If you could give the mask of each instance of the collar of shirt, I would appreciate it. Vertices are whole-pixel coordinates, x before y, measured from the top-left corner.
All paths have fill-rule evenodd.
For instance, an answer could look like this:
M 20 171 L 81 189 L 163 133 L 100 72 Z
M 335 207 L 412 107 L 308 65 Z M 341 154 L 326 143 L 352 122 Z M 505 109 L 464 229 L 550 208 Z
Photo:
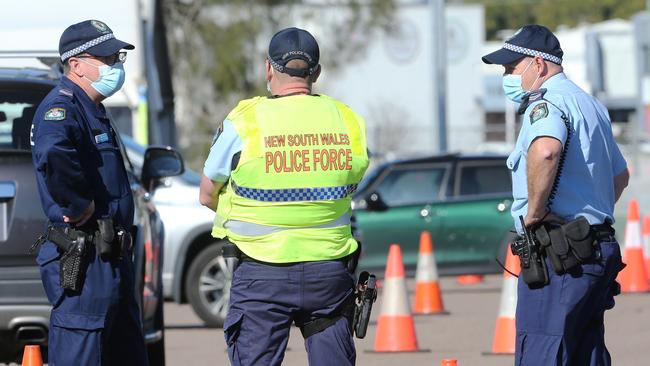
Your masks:
M 105 107 L 101 103 L 97 103 L 93 102 L 83 89 L 78 85 L 65 76 L 63 76 L 61 81 L 61 85 L 65 88 L 67 88 L 73 91 L 74 98 L 76 98 L 82 105 L 87 112 L 91 114 L 95 117 L 101 119 L 107 119 Z
M 545 81 L 540 87 L 540 88 L 553 89 L 558 87 L 560 83 L 567 79 L 566 75 L 562 72 L 558 73 L 558 74 L 554 75 Z

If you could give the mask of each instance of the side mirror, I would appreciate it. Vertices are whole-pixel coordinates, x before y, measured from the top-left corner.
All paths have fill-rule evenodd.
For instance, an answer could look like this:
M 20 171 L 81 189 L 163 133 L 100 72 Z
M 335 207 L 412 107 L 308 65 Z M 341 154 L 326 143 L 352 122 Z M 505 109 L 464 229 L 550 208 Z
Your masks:
M 163 178 L 180 175 L 184 172 L 184 164 L 181 155 L 171 147 L 148 147 L 144 155 L 144 159 L 141 176 L 141 181 L 144 187 L 150 192 L 160 185 L 160 180 Z
M 388 205 L 384 202 L 379 193 L 375 192 L 371 192 L 365 199 L 367 208 L 367 210 L 374 211 L 383 211 L 389 209 Z

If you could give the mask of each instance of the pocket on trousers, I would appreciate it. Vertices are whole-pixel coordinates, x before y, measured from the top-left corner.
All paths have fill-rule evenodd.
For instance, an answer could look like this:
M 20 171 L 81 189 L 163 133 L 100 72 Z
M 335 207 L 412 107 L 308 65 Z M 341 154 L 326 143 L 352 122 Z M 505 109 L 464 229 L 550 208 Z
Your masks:
M 237 342 L 239 337 L 243 315 L 240 311 L 234 310 L 230 310 L 225 320 L 223 330 L 224 328 L 224 334 L 228 350 L 228 354 L 232 364 L 240 364 L 240 358 L 238 352 Z
M 106 317 L 102 315 L 85 314 L 75 313 L 64 313 L 60 311 L 53 311 L 50 318 L 52 326 L 68 329 L 84 330 L 89 331 L 95 331 L 103 329 L 105 326 Z
M 595 261 L 579 265 L 573 268 L 563 275 L 561 276 L 562 280 L 562 285 L 560 299 L 560 303 L 565 304 L 577 304 L 583 297 L 588 295 L 599 283 L 605 272 L 605 265 L 604 260 L 600 259 Z
M 562 360 L 564 357 L 562 347 L 562 336 L 556 335 L 538 334 L 527 332 L 518 332 L 516 341 L 515 362 L 515 366 L 548 365 L 563 365 Z
M 45 242 L 41 248 L 37 257 L 36 261 L 39 266 L 42 284 L 48 300 L 53 307 L 55 307 L 59 304 L 64 292 L 60 285 L 60 264 L 59 260 L 61 256 L 56 246 L 50 242 Z

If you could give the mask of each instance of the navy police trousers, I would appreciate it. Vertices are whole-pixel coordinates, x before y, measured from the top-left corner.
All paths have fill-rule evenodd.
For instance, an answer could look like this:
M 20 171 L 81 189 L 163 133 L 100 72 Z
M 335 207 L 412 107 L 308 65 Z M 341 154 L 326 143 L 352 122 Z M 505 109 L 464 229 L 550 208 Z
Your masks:
M 148 365 L 138 307 L 135 301 L 133 284 L 134 278 L 133 262 L 129 258 L 111 261 L 104 261 L 94 254 L 94 246 L 91 250 L 91 261 L 88 266 L 85 281 L 80 294 L 69 294 L 60 287 L 59 272 L 59 252 L 52 242 L 47 241 L 43 244 L 37 258 L 46 295 L 53 308 L 51 313 L 48 346 L 48 362 L 50 366 L 89 365 Z
M 613 288 L 617 274 L 623 267 L 618 243 L 613 238 L 600 242 L 601 259 L 577 266 L 564 275 L 556 275 L 547 259 L 547 265 L 550 281 L 549 285 L 539 289 L 530 289 L 520 277 L 518 284 L 518 298 L 516 314 L 516 326 L 517 332 L 515 362 L 515 366 L 607 366 L 611 365 L 611 358 L 604 342 L 604 327 L 603 318 L 605 310 L 614 308 Z
M 353 295 L 354 279 L 342 261 L 332 261 L 310 262 L 282 265 L 269 265 L 251 261 L 242 261 L 236 268 L 232 281 L 229 311 L 224 326 L 225 337 L 228 347 L 228 355 L 232 365 L 281 365 L 289 336 L 290 327 L 294 321 L 299 326 L 313 319 L 323 317 L 332 317 L 346 302 Z M 310 365 L 354 365 L 356 356 L 355 348 L 347 318 L 341 318 L 333 325 L 305 339 L 305 345 Z

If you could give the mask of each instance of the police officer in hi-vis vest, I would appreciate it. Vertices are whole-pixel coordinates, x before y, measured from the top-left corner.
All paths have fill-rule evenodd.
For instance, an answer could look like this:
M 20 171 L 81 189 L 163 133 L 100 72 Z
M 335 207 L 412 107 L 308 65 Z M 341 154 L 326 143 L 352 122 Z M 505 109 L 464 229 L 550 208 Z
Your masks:
M 266 78 L 271 96 L 244 100 L 228 115 L 214 140 L 204 167 L 200 193 L 201 203 L 217 212 L 212 234 L 216 238 L 227 238 L 239 260 L 232 281 L 229 312 L 223 326 L 230 360 L 233 365 L 281 365 L 293 321 L 302 329 L 310 365 L 354 365 L 356 354 L 350 327 L 349 310 L 353 304 L 354 278 L 348 262 L 353 261 L 359 246 L 352 236 L 350 226 L 351 198 L 368 165 L 364 120 L 345 105 L 333 98 L 312 93 L 312 85 L 320 74 L 318 43 L 309 32 L 296 28 L 287 28 L 275 34 L 270 41 L 266 63 Z
M 484 63 L 504 65 L 503 86 L 506 96 L 520 105 L 519 111 L 522 116 L 521 130 L 513 151 L 507 160 L 507 166 L 512 172 L 514 201 L 511 209 L 517 231 L 521 234 L 528 230 L 527 239 L 514 241 L 513 250 L 519 257 L 522 269 L 519 279 L 516 324 L 517 331 L 515 365 L 528 366 L 568 365 L 573 366 L 606 366 L 612 363 L 604 341 L 604 312 L 613 307 L 618 288 L 615 277 L 622 268 L 620 250 L 612 229 L 614 205 L 627 185 L 629 176 L 626 163 L 614 139 L 607 109 L 595 98 L 582 90 L 565 75 L 561 66 L 564 53 L 557 38 L 545 27 L 538 25 L 526 25 L 506 41 L 502 48 L 483 57 Z

